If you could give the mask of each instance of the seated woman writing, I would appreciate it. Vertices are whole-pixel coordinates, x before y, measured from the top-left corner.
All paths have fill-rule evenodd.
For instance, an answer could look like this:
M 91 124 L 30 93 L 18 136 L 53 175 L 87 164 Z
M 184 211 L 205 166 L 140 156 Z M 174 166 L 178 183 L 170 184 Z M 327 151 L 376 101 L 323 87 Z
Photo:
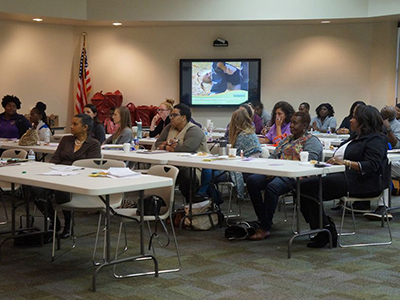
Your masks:
M 276 177 L 254 174 L 248 177 L 246 181 L 248 191 L 256 214 L 261 224 L 254 235 L 250 236 L 249 240 L 262 240 L 270 237 L 270 232 L 273 222 L 274 213 L 280 196 L 291 191 L 294 187 L 295 179 L 282 177 Z M 300 160 L 300 151 L 308 151 L 310 160 L 320 160 L 322 157 L 322 145 L 318 138 L 307 132 L 310 121 L 310 115 L 305 112 L 297 112 L 291 117 L 290 128 L 291 134 L 280 142 L 273 153 L 269 158 L 291 160 Z M 264 200 L 261 191 L 265 189 Z
M 101 151 L 99 142 L 97 140 L 90 137 L 90 132 L 93 126 L 93 121 L 87 114 L 77 114 L 72 118 L 71 131 L 72 135 L 64 136 L 50 161 L 52 163 L 57 164 L 70 165 L 77 160 L 95 158 L 101 158 Z M 60 221 L 58 219 L 54 222 L 54 210 L 48 195 L 51 195 L 52 191 L 37 187 L 31 187 L 30 190 L 36 205 L 42 213 L 45 213 L 47 208 L 47 215 L 51 221 L 50 229 L 54 229 L 54 223 L 55 224 L 55 230 L 59 231 L 61 227 Z M 60 237 L 65 238 L 70 237 L 71 211 L 63 211 L 65 223 L 63 232 Z M 55 195 L 55 199 L 58 204 L 66 203 L 70 201 L 70 193 L 58 191 L 54 191 Z
M 368 105 L 366 106 L 358 105 L 350 122 L 353 135 L 339 147 L 334 156 L 327 162 L 336 165 L 346 165 L 346 171 L 342 173 L 329 174 L 322 178 L 322 197 L 323 201 L 338 199 L 344 196 L 367 197 L 373 197 L 379 195 L 383 187 L 383 181 L 385 166 L 387 163 L 387 138 L 382 132 L 383 121 L 380 113 L 375 107 Z M 311 229 L 317 229 L 319 226 L 319 207 L 315 199 L 318 199 L 318 177 L 311 177 L 306 179 L 301 180 L 301 210 L 304 217 Z M 329 236 L 327 232 L 320 232 L 307 246 L 313 248 L 319 248 L 323 247 L 329 243 Z M 330 231 L 332 236 L 333 246 L 336 247 L 337 241 L 337 232 L 333 220 L 323 212 L 323 226 Z
M 119 125 L 117 129 L 114 134 L 105 140 L 104 144 L 118 144 L 131 143 L 133 139 L 132 125 L 131 118 L 129 110 L 125 107 L 116 108 L 113 116 L 113 120 L 115 124 Z
M 288 135 L 290 135 L 290 122 L 291 118 L 295 111 L 292 106 L 288 102 L 284 101 L 278 101 L 273 108 L 272 115 L 271 124 L 272 126 L 266 135 L 262 138 L 260 138 L 260 144 L 278 144 L 280 140 L 284 139 Z

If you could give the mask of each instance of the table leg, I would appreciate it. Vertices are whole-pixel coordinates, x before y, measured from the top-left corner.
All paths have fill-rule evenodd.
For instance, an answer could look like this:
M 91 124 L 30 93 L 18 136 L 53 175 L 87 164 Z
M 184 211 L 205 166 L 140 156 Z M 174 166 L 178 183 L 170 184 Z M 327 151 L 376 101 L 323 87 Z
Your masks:
M 292 244 L 295 239 L 301 236 L 304 236 L 314 234 L 321 232 L 327 232 L 329 235 L 329 247 L 332 248 L 332 236 L 329 230 L 323 227 L 323 219 L 322 221 L 323 213 L 323 209 L 322 186 L 322 175 L 319 175 L 319 179 L 318 186 L 319 190 L 318 194 L 319 216 L 320 216 L 319 221 L 319 229 L 313 230 L 309 230 L 301 232 L 300 229 L 300 218 L 301 214 L 300 203 L 300 196 L 301 192 L 300 187 L 300 181 L 297 177 L 296 188 L 296 199 L 297 211 L 296 209 L 297 215 L 297 233 L 293 235 L 291 239 L 288 242 L 288 259 L 292 258 L 291 257 Z

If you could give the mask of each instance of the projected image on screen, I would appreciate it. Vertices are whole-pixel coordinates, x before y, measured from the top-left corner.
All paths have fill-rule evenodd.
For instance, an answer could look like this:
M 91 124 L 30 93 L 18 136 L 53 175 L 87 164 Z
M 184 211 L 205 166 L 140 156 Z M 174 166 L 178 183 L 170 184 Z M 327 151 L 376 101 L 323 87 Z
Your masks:
M 238 105 L 248 100 L 248 84 L 249 80 L 248 76 L 249 70 L 248 62 L 242 61 L 216 61 L 212 62 L 192 62 L 192 105 L 206 105 L 210 104 L 215 105 Z

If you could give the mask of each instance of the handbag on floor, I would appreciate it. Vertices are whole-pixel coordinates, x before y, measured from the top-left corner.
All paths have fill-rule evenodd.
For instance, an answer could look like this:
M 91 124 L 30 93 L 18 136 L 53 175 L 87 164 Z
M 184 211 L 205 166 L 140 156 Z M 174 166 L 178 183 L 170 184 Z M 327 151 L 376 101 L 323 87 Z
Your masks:
M 186 226 L 190 226 L 196 230 L 208 230 L 218 225 L 223 218 L 222 214 L 219 209 L 218 206 L 214 205 L 214 213 L 196 216 L 193 216 L 190 221 L 190 218 L 185 218 L 184 222 Z M 212 203 L 209 199 L 201 202 L 192 204 L 192 215 L 198 214 L 205 213 L 212 211 Z M 189 205 L 185 205 L 185 214 L 189 216 Z

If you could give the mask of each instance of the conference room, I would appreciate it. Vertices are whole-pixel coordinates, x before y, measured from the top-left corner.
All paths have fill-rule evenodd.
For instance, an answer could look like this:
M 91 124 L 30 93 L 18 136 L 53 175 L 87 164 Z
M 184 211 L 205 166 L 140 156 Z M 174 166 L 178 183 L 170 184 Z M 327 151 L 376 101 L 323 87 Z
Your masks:
M 57 135 L 69 134 L 75 110 L 81 58 L 84 38 L 91 89 L 87 94 L 88 104 L 95 93 L 121 91 L 123 97 L 122 106 L 159 106 L 167 99 L 175 99 L 174 105 L 185 101 L 182 92 L 182 62 L 213 62 L 226 61 L 246 63 L 256 59 L 259 63 L 258 96 L 269 114 L 277 101 L 287 101 L 297 110 L 301 102 L 309 102 L 311 118 L 316 115 L 315 110 L 322 102 L 333 105 L 338 123 L 348 115 L 351 104 L 358 99 L 379 109 L 396 104 L 398 80 L 396 65 L 398 38 L 399 1 L 355 1 L 351 3 L 332 1 L 282 1 L 218 2 L 211 5 L 173 0 L 152 2 L 128 1 L 75 0 L 66 2 L 60 1 L 16 1 L 0 4 L 1 61 L 4 74 L 0 79 L 3 95 L 15 95 L 22 101 L 18 114 L 28 115 L 40 100 L 47 105 L 46 114 L 58 116 Z M 295 230 L 292 222 L 300 221 L 302 230 L 308 228 L 301 214 L 294 214 L 292 197 L 280 201 L 281 211 L 275 212 L 273 236 L 261 241 L 228 241 L 224 235 L 227 226 L 205 231 L 184 228 L 176 235 L 183 268 L 178 272 L 117 280 L 111 276 L 112 266 L 97 274 L 97 294 L 91 294 L 93 271 L 91 259 L 96 235 L 78 238 L 75 249 L 51 262 L 51 243 L 42 247 L 14 245 L 13 241 L 6 241 L 1 245 L 2 287 L 0 294 L 2 298 L 86 297 L 122 298 L 242 298 L 246 297 L 334 298 L 390 296 L 398 292 L 396 281 L 397 272 L 398 218 L 394 210 L 390 224 L 393 240 L 392 245 L 372 247 L 310 249 L 305 246 L 311 241 L 308 236 L 296 238 L 292 245 L 292 258 L 288 259 L 287 245 Z M 214 129 L 226 128 L 241 101 L 232 105 L 190 105 L 192 118 L 204 127 L 210 119 Z M 356 216 L 357 229 L 363 232 L 362 241 L 387 236 L 387 227 L 367 220 L 361 216 Z M 75 232 L 78 236 L 96 231 L 99 216 L 95 213 L 77 212 Z M 178 160 L 190 159 L 159 153 L 150 155 L 129 153 L 137 162 L 181 166 Z M 140 226 L 134 223 L 127 225 L 129 251 L 140 253 Z M 255 170 L 251 162 L 230 162 L 210 161 L 210 169 L 237 171 L 242 167 Z M 250 200 L 245 198 L 241 203 L 241 216 L 230 218 L 228 223 L 257 220 Z M 176 254 L 172 238 L 169 246 L 155 251 L 162 270 Z M 119 220 L 111 217 L 109 247 L 113 259 L 118 236 Z M 116 266 L 130 273 L 142 271 L 141 263 L 152 271 L 153 265 L 149 262 L 135 262 Z M 213 88 L 204 77 L 197 78 L 197 71 L 192 79 L 198 93 Z M 323 207 L 339 228 L 342 211 L 332 211 L 333 202 L 326 202 Z M 103 158 L 127 161 L 123 150 L 105 150 Z M 119 190 L 137 201 L 138 190 L 124 188 Z M 47 153 L 46 162 L 50 160 L 57 146 L 42 152 L 34 147 L 35 154 Z M 175 190 L 175 209 L 184 204 L 180 191 Z M 16 213 L 16 228 L 20 225 L 24 210 L 21 206 Z M 192 158 L 193 167 L 204 166 L 203 158 Z M 70 247 L 69 239 L 61 240 L 61 253 Z M 9 215 L 11 211 L 10 197 L 5 196 L 4 201 Z M 0 230 L 12 228 L 10 219 Z M 398 203 L 397 197 L 391 197 L 393 207 Z M 324 149 L 326 159 L 334 154 Z M 324 175 L 319 170 L 306 175 Z M 227 211 L 228 197 L 221 207 Z M 376 208 L 376 201 L 371 201 L 371 207 Z M 232 64 L 242 69 L 244 64 Z

